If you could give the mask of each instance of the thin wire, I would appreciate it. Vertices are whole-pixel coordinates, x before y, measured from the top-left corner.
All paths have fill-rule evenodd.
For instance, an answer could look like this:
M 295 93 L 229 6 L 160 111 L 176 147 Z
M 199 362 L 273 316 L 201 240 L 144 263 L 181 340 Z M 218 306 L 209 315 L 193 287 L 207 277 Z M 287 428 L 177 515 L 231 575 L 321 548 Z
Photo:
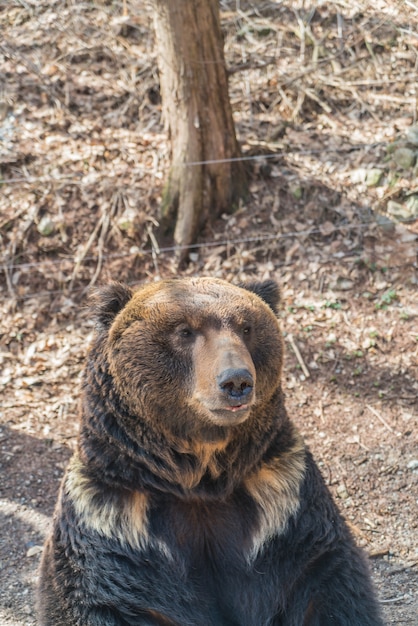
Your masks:
M 168 252 L 190 250 L 198 248 L 213 247 L 225 245 L 234 245 L 240 243 L 251 243 L 259 241 L 277 240 L 300 236 L 315 234 L 320 234 L 321 232 L 319 228 L 302 231 L 292 231 L 285 233 L 266 234 L 245 238 L 240 238 L 228 240 L 196 243 L 189 245 L 168 247 L 159 249 L 162 252 Z M 336 227 L 334 229 L 330 234 L 349 228 L 360 229 L 368 225 L 371 222 L 363 222 L 352 225 L 349 224 Z
M 66 294 L 65 289 L 49 291 L 34 292 L 20 296 L 15 293 L 16 300 L 21 301 L 25 301 L 35 297 L 38 299 L 44 296 L 49 296 L 47 297 L 62 295 L 67 295 L 69 298 L 72 294 L 86 292 L 86 286 L 71 289 L 71 293 Z M 390 266 L 390 269 L 398 269 L 409 268 L 418 269 L 418 265 L 413 263 L 406 263 L 402 264 Z M 284 262 L 275 264 L 275 269 L 292 266 L 295 263 L 288 263 Z M 329 258 L 318 262 L 322 265 L 326 265 L 328 263 L 336 262 L 334 258 Z M 0 304 L 10 300 L 9 296 L 4 297 L 0 295 Z M 130 286 L 140 285 L 143 281 L 126 282 Z M 349 253 L 345 257 L 351 256 Z
M 165 253 L 206 248 L 211 248 L 219 246 L 242 244 L 243 243 L 253 243 L 259 241 L 280 240 L 294 237 L 321 234 L 321 228 L 315 228 L 302 231 L 292 231 L 285 233 L 262 234 L 250 237 L 245 237 L 233 239 L 227 239 L 202 242 L 186 245 L 177 245 L 162 247 L 159 248 L 159 253 Z M 58 265 L 70 262 L 75 264 L 76 258 L 67 257 L 59 259 L 47 259 L 38 262 L 20 263 L 7 265 L 7 270 L 14 269 L 25 269 L 51 265 Z M 103 255 L 103 259 L 118 259 L 136 255 L 152 255 L 153 249 L 143 249 L 139 248 L 133 251 Z M 327 236 L 343 230 L 350 229 L 355 230 L 367 227 L 376 221 L 366 221 L 351 224 L 344 224 L 336 227 Z M 96 255 L 91 255 L 84 258 L 84 261 L 96 260 Z M 5 271 L 5 267 L 0 267 L 0 272 Z
M 345 148 L 334 149 L 310 149 L 300 150 L 287 146 L 278 146 L 277 152 L 257 155 L 253 155 L 220 159 L 215 159 L 187 162 L 183 163 L 183 167 L 226 163 L 231 162 L 260 160 L 277 158 L 288 154 L 297 155 L 343 153 L 386 145 L 386 142 L 375 142 L 371 143 L 359 144 Z M 58 182 L 68 182 L 68 184 L 90 185 L 97 184 L 97 181 L 104 178 L 116 178 L 120 177 L 120 173 L 101 173 L 95 179 L 90 181 L 76 180 L 86 176 L 91 176 L 94 172 L 89 172 L 86 174 L 77 173 L 72 175 L 66 175 L 55 177 L 46 177 L 46 176 L 22 178 L 0 179 L 0 185 L 5 184 L 26 183 L 31 184 L 37 182 L 49 183 Z M 140 167 L 140 173 L 149 172 L 155 172 L 154 168 Z
M 32 184 L 36 182 L 42 182 L 46 183 L 67 181 L 69 185 L 70 184 L 77 184 L 76 178 L 83 175 L 77 174 L 67 176 L 59 177 L 36 177 L 4 179 L 0 179 L 0 185 L 12 184 L 19 183 L 25 183 Z M 97 180 L 87 183 L 79 180 L 79 184 L 96 184 Z M 117 176 L 116 174 L 106 174 L 106 178 L 109 178 Z M 104 177 L 102 174 L 100 177 Z
M 206 160 L 189 162 L 185 162 L 182 166 L 191 166 L 211 164 L 219 164 L 231 162 L 256 160 L 257 159 L 264 159 L 277 158 L 284 155 L 291 154 L 297 155 L 320 154 L 327 154 L 335 152 L 341 153 L 345 153 L 363 149 L 366 148 L 373 148 L 382 145 L 388 145 L 384 142 L 375 142 L 368 144 L 359 144 L 345 148 L 333 149 L 313 149 L 297 150 L 287 146 L 278 146 L 277 152 L 265 154 L 219 159 Z
M 290 231 L 286 233 L 262 234 L 250 237 L 201 242 L 187 245 L 176 245 L 163 247 L 159 247 L 158 252 L 154 249 L 150 248 L 149 249 L 139 248 L 128 252 L 103 255 L 102 260 L 126 258 L 132 256 L 145 256 L 154 254 L 166 253 L 207 248 L 211 248 L 221 246 L 233 246 L 237 244 L 267 241 L 280 240 L 294 237 L 321 234 L 321 228 L 315 228 L 302 231 Z M 77 260 L 77 256 L 58 259 L 47 259 L 38 262 L 22 263 L 7 265 L 7 270 L 14 269 L 20 270 L 25 269 L 53 265 L 58 265 L 70 262 L 74 265 Z M 345 230 L 360 230 L 374 224 L 378 224 L 376 220 L 370 220 L 362 222 L 345 224 L 336 227 L 331 231 L 326 236 Z M 96 255 L 90 255 L 83 258 L 83 262 L 96 260 Z M 0 267 L 0 272 L 6 272 L 5 267 Z
M 160 248 L 158 254 L 183 250 L 228 245 L 232 246 L 239 243 L 253 243 L 259 241 L 264 241 L 316 234 L 320 233 L 320 229 L 313 229 L 304 231 L 294 231 L 287 233 L 279 233 L 271 235 L 265 235 L 227 240 L 203 242 L 187 246 L 171 246 Z M 65 294 L 65 288 L 58 290 L 28 293 L 23 296 L 15 294 L 17 301 L 25 301 L 34 297 L 52 296 Z M 123 258 L 137 254 L 151 255 L 157 251 L 149 249 L 126 253 L 106 255 L 102 257 L 105 259 Z M 369 222 L 371 221 L 354 224 L 348 224 L 335 227 L 331 234 L 346 229 L 359 229 L 364 228 L 376 222 Z M 28 267 L 34 267 L 42 265 L 49 262 L 22 264 L 10 266 L 6 269 Z M 407 267 L 416 269 L 418 266 L 415 262 L 391 266 L 391 269 L 398 269 Z M 319 261 L 322 265 L 333 262 L 338 258 L 335 254 L 325 260 Z M 71 290 L 68 296 L 74 293 L 79 293 L 86 291 L 86 287 L 82 286 Z M 293 263 L 284 263 L 275 263 L 275 268 L 291 266 Z M 355 252 L 349 252 L 339 259 L 358 256 Z M 69 259 L 50 261 L 52 265 Z M 95 256 L 85 257 L 85 260 L 95 260 Z M 7 298 L 0 296 L 0 302 L 5 302 Z M 132 285 L 139 284 L 139 280 L 132 283 Z
M 348 152 L 374 146 L 384 145 L 385 141 L 372 144 L 361 144 L 335 150 L 315 149 L 298 151 L 288 147 L 278 146 L 278 152 L 261 155 L 244 156 L 225 159 L 219 159 L 185 162 L 183 167 L 190 167 L 222 163 L 245 161 L 253 161 L 276 158 L 286 154 L 311 154 L 339 152 Z M 241 243 L 253 243 L 259 241 L 269 241 L 321 233 L 320 229 L 311 229 L 304 231 L 295 231 L 287 233 L 279 233 L 229 240 L 206 242 L 182 246 L 171 246 L 160 248 L 159 252 L 164 253 L 213 247 L 225 245 L 235 245 Z M 79 185 L 86 185 L 97 184 L 97 180 L 119 176 L 118 174 L 101 174 L 93 181 L 87 182 L 81 179 L 84 175 L 79 173 L 72 175 L 64 175 L 60 177 L 44 177 L 0 179 L 0 185 L 23 183 L 32 184 L 37 182 L 50 183 L 58 182 Z M 69 258 L 48 260 L 32 263 L 13 264 L 1 269 L 5 272 L 11 269 L 23 269 L 41 267 L 47 265 L 58 265 L 69 262 L 73 264 L 76 260 Z M 146 250 L 141 249 L 131 252 L 105 255 L 103 259 L 112 259 L 123 258 L 134 255 L 148 255 L 154 252 L 150 249 Z M 364 222 L 355 224 L 347 224 L 335 228 L 330 234 L 346 229 L 358 229 L 366 227 L 371 222 Z M 59 28 L 69 35 L 75 36 L 85 44 L 84 40 L 80 39 L 73 28 L 69 29 L 59 23 Z M 149 168 L 141 168 L 141 172 L 150 172 L 156 170 Z M 96 256 L 85 257 L 84 261 L 96 260 Z M 33 17 L 44 27 L 37 16 Z M 405 0 L 408 5 L 413 4 Z
M 256 155 L 240 157 L 235 157 L 220 159 L 215 159 L 198 161 L 186 162 L 183 165 L 184 167 L 193 166 L 228 163 L 232 162 L 247 161 L 262 159 L 276 158 L 287 152 L 281 151 L 264 155 Z

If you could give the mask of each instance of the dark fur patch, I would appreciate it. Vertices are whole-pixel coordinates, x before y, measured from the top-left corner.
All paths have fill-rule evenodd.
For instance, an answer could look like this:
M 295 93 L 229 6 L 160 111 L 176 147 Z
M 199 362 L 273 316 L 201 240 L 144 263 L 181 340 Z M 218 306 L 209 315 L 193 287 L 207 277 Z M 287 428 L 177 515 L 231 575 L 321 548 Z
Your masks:
M 265 281 L 250 281 L 240 284 L 239 286 L 257 295 L 268 304 L 276 315 L 278 312 L 278 307 L 280 300 L 280 290 L 278 284 L 273 280 L 267 280 Z
M 94 291 L 90 296 L 91 302 L 91 308 L 93 319 L 95 320 L 99 330 L 106 330 L 109 328 L 117 314 L 122 310 L 132 297 L 133 292 L 129 287 L 118 282 L 113 282 L 108 285 Z

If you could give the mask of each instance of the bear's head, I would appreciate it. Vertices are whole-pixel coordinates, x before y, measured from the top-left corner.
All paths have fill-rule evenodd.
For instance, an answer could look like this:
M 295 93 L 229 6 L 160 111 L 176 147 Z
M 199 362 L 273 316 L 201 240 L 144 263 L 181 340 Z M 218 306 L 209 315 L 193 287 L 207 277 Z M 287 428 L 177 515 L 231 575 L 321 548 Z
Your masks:
M 95 311 L 99 333 L 95 354 L 100 354 L 112 383 L 112 392 L 129 417 L 124 426 L 135 440 L 135 431 L 141 421 L 153 425 L 161 432 L 180 437 L 197 437 L 211 432 L 214 438 L 252 419 L 254 415 L 262 413 L 280 387 L 283 348 L 281 334 L 276 317 L 279 293 L 276 283 L 271 281 L 249 283 L 239 287 L 222 280 L 210 278 L 180 278 L 146 285 L 133 292 L 128 288 L 116 283 L 107 287 L 96 296 Z

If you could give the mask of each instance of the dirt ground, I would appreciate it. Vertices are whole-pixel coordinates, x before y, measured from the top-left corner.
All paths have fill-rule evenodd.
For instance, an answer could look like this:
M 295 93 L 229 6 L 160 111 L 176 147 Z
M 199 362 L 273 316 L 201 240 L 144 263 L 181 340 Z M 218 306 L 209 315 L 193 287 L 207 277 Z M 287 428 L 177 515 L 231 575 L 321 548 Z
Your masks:
M 249 277 L 277 278 L 282 290 L 281 320 L 286 346 L 285 387 L 288 410 L 313 451 L 328 484 L 360 544 L 368 554 L 387 624 L 418 626 L 418 399 L 418 225 L 417 150 L 418 11 L 414 2 L 235 2 L 220 2 L 226 58 L 230 74 L 230 93 L 239 141 L 249 166 L 250 196 L 234 215 L 224 215 L 204 230 L 182 274 L 219 276 L 237 282 Z M 0 623 L 5 626 L 34 625 L 34 590 L 43 540 L 52 514 L 59 484 L 77 437 L 77 408 L 80 378 L 93 327 L 86 304 L 89 289 L 112 278 L 135 284 L 178 274 L 172 244 L 158 232 L 158 208 L 170 154 L 162 120 L 150 8 L 137 2 L 27 2 L 0 3 L 0 31 L 7 34 L 0 44 L 0 391 Z

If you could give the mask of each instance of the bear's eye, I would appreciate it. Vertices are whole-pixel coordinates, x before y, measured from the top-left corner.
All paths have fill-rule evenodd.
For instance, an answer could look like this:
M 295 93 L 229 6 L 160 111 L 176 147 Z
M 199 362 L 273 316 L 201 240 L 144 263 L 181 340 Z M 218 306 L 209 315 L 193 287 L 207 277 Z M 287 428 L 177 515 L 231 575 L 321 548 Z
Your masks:
M 186 326 L 180 326 L 177 330 L 179 336 L 184 339 L 189 339 L 193 337 L 194 333 L 192 329 L 190 327 Z
M 242 331 L 244 336 L 249 336 L 251 334 L 251 330 L 252 330 L 250 325 L 248 324 L 247 324 L 243 327 L 243 331 Z

